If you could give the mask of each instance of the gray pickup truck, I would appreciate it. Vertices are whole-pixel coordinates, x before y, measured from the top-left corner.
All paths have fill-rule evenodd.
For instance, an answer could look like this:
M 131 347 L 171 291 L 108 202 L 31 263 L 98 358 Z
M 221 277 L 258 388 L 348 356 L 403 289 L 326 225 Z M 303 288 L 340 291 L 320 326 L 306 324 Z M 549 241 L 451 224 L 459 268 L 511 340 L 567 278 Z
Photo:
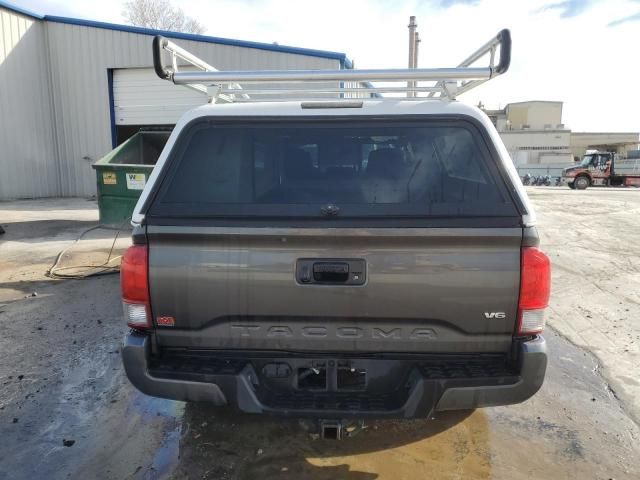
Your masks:
M 482 111 L 455 101 L 375 98 L 362 100 L 252 102 L 206 105 L 186 113 L 174 130 L 135 209 L 133 244 L 124 254 L 121 269 L 122 298 L 129 327 L 122 353 L 126 373 L 137 389 L 152 396 L 233 406 L 245 412 L 329 419 L 430 416 L 431 412 L 518 403 L 530 398 L 543 384 L 547 361 L 543 331 L 550 286 L 549 259 L 539 250 L 534 213 L 509 157 L 492 123 Z

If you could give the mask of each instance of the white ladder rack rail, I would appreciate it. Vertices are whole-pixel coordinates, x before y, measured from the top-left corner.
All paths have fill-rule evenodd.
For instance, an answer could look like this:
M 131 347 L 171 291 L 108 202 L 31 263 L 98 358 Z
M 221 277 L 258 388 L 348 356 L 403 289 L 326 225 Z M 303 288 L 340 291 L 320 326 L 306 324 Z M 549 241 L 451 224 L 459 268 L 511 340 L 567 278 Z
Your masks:
M 341 97 L 363 94 L 370 96 L 378 96 L 383 93 L 405 93 L 409 92 L 428 93 L 428 97 L 453 100 L 460 94 L 468 91 L 506 72 L 509 68 L 511 57 L 511 40 L 509 30 L 504 29 L 454 68 L 369 69 L 236 71 L 220 71 L 164 37 L 156 36 L 153 41 L 154 70 L 160 78 L 192 89 L 207 95 L 209 102 L 264 101 L 264 99 L 254 99 L 250 95 L 286 95 L 288 100 L 295 94 L 307 99 L 313 94 L 337 94 Z M 393 82 L 436 82 L 431 86 L 372 86 L 372 81 Z M 197 68 L 201 71 L 184 71 L 179 68 L 178 58 Z M 489 54 L 489 65 L 484 67 L 470 66 Z M 171 67 L 166 67 L 163 61 L 163 51 L 168 52 L 171 58 Z M 340 82 L 337 87 L 327 87 L 326 82 Z M 500 47 L 500 60 L 495 64 L 496 51 Z M 258 86 L 250 86 L 257 83 L 266 84 L 270 87 Z M 426 97 L 415 96 L 407 98 L 418 100 Z

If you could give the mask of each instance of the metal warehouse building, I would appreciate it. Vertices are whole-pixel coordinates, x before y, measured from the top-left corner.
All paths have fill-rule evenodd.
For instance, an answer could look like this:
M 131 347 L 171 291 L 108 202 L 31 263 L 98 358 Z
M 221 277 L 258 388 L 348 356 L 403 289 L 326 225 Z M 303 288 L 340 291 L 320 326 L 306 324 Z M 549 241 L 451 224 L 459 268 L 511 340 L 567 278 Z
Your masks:
M 64 196 L 89 196 L 96 193 L 96 179 L 90 165 L 142 126 L 174 124 L 183 112 L 206 101 L 199 94 L 158 79 L 152 69 L 151 41 L 154 35 L 160 34 L 178 40 L 181 45 L 221 70 L 337 69 L 352 67 L 345 54 L 179 33 L 37 14 L 0 1 L 0 199 Z

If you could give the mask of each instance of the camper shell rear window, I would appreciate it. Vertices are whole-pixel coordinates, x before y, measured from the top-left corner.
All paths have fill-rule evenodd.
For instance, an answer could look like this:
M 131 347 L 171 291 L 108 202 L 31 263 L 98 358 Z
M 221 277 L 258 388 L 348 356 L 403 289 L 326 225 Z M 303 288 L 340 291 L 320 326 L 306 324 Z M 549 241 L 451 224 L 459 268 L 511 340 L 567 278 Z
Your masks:
M 261 121 L 199 119 L 186 126 L 176 142 L 154 191 L 147 215 L 151 217 L 179 218 L 365 218 L 518 217 L 518 212 L 492 154 L 478 128 L 472 123 L 463 119 L 401 121 L 358 117 L 346 119 L 316 119 L 265 120 Z

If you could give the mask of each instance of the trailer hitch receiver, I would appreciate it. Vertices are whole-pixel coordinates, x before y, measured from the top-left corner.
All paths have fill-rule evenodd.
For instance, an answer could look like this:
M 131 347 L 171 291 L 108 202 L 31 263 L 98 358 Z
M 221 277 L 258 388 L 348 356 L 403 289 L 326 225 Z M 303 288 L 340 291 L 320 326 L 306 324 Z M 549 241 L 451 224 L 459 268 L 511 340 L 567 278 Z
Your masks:
M 358 421 L 320 420 L 319 423 L 319 430 L 321 439 L 330 440 L 340 440 L 347 438 L 353 437 L 367 428 L 363 420 Z

